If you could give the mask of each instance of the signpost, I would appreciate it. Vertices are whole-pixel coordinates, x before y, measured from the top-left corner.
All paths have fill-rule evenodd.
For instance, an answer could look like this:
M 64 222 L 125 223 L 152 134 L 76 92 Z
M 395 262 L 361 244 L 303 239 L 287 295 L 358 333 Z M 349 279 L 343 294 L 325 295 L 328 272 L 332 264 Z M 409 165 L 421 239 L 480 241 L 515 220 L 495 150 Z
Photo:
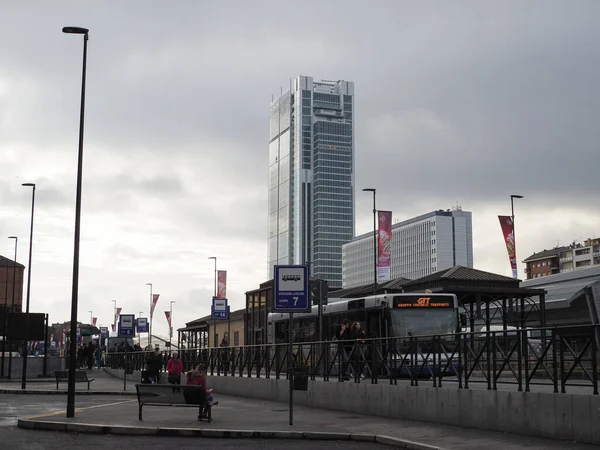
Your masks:
M 290 317 L 289 326 L 288 363 L 289 391 L 289 426 L 293 425 L 293 398 L 294 376 L 293 345 L 293 313 L 310 311 L 311 307 L 309 285 L 308 265 L 276 265 L 274 272 L 274 298 L 273 309 L 277 312 L 288 312 Z
M 213 301 L 211 310 L 212 314 L 212 318 L 216 320 L 228 320 L 228 309 L 227 304 L 228 302 L 226 298 L 219 298 L 213 297 Z
M 141 317 L 137 319 L 137 332 L 140 333 L 147 333 L 148 331 L 148 319 L 146 318 L 141 318 Z
M 134 326 L 135 320 L 135 316 L 132 314 L 124 314 L 119 316 L 119 320 L 118 337 L 135 337 L 135 330 Z

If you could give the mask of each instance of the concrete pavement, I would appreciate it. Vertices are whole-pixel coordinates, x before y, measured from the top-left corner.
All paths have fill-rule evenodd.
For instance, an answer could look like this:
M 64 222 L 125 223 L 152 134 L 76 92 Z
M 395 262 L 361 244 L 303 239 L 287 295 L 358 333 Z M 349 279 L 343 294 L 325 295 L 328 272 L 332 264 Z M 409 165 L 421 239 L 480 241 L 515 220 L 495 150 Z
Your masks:
M 33 429 L 48 429 L 89 433 L 149 435 L 157 436 L 174 435 L 213 437 L 242 437 L 351 440 L 352 438 L 373 441 L 379 440 L 405 448 L 430 449 L 434 448 L 457 449 L 561 449 L 584 450 L 598 447 L 553 440 L 469 429 L 437 424 L 375 417 L 362 414 L 349 403 L 346 412 L 324 410 L 300 406 L 294 408 L 294 426 L 288 424 L 289 412 L 287 403 L 264 401 L 214 394 L 220 404 L 213 408 L 213 424 L 196 421 L 197 410 L 193 408 L 159 407 L 148 406 L 144 407 L 144 420 L 139 422 L 137 399 L 126 395 L 134 393 L 134 384 L 128 381 L 124 397 L 86 408 L 78 408 L 75 418 L 67 419 L 62 411 L 48 415 L 19 419 L 19 427 Z M 123 395 L 123 381 L 109 376 L 101 371 L 94 371 L 88 376 L 96 378 L 89 392 L 99 394 L 107 391 Z M 56 392 L 56 383 L 31 383 L 30 393 L 44 394 L 49 391 Z M 0 389 L 15 391 L 19 390 L 20 384 L 0 383 Z M 87 391 L 87 385 L 83 390 L 78 386 L 77 395 Z

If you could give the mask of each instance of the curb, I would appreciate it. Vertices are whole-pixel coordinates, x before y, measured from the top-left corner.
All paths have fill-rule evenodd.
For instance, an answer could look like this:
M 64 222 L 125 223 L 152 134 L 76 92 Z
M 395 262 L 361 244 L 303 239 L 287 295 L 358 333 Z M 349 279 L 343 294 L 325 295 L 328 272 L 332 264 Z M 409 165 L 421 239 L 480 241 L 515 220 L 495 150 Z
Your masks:
M 45 430 L 89 434 L 133 435 L 138 436 L 196 437 L 228 439 L 235 438 L 289 439 L 306 440 L 374 442 L 410 450 L 444 450 L 444 448 L 388 436 L 380 435 L 328 432 L 278 431 L 252 430 L 208 429 L 165 427 L 145 427 L 119 426 L 34 420 L 28 419 L 18 419 L 18 427 L 23 429 L 36 430 Z
M 69 391 L 65 390 L 44 390 L 24 389 L 26 390 L 18 389 L 0 389 L 0 394 L 12 394 L 35 395 L 67 395 Z M 123 391 L 76 391 L 75 394 L 78 395 L 108 395 L 131 396 L 135 396 L 138 394 L 135 392 Z

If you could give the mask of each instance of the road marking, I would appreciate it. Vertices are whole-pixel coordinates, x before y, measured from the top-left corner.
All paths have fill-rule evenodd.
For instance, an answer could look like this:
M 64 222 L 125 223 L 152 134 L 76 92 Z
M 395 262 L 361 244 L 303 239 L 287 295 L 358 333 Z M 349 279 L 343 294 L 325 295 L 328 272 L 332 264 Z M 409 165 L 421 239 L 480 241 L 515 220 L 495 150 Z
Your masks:
M 126 401 L 115 402 L 107 404 L 97 405 L 76 409 L 74 413 L 79 413 L 87 410 L 92 409 L 123 404 L 133 402 L 138 400 L 124 400 Z M 46 414 L 27 417 L 26 419 L 32 419 L 48 417 L 57 416 L 57 415 L 66 414 L 66 410 L 62 410 L 51 413 Z

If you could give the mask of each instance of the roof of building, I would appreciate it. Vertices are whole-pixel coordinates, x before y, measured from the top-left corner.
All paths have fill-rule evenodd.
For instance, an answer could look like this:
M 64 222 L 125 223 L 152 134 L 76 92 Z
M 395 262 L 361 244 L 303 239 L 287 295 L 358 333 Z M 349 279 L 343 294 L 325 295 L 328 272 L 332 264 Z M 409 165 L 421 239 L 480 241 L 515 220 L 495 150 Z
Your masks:
M 505 276 L 459 265 L 458 265 L 451 268 L 442 270 L 421 278 L 412 281 L 407 283 L 406 286 L 410 286 L 420 284 L 442 280 L 473 281 L 488 282 L 501 282 L 515 284 L 518 286 L 518 280 Z
M 19 263 L 14 261 L 11 259 L 4 256 L 0 255 L 0 267 L 12 267 L 14 266 L 18 268 L 24 269 L 26 267 L 25 266 Z
M 528 288 L 537 288 L 547 290 L 546 299 L 547 307 L 551 309 L 553 306 L 558 308 L 563 307 L 567 307 L 585 294 L 586 289 L 595 285 L 600 284 L 600 266 L 594 266 L 586 268 L 528 280 L 522 282 L 520 286 Z
M 561 251 L 568 249 L 570 247 L 558 247 L 549 250 L 545 250 L 533 254 L 524 260 L 522 261 L 525 263 L 559 256 Z

